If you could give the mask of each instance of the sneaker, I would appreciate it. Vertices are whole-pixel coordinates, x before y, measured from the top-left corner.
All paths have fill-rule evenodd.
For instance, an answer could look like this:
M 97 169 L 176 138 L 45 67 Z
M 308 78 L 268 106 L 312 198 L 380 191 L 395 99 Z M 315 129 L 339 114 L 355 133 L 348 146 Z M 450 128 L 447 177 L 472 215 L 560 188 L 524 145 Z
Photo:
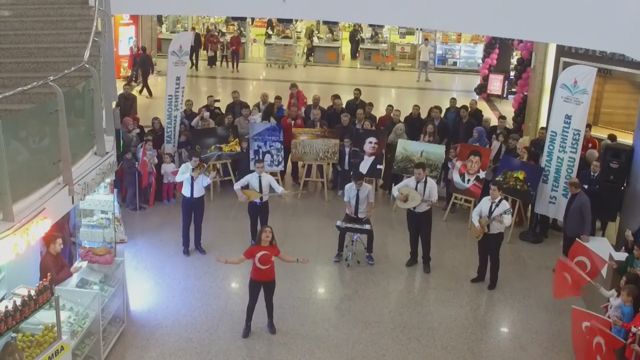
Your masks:
M 367 254 L 366 256 L 366 260 L 369 265 L 374 265 L 374 259 L 371 254 Z
M 417 264 L 418 262 L 418 260 L 413 258 L 411 258 L 406 262 L 405 266 L 407 267 L 411 267 Z
M 169 204 L 170 203 L 166 200 L 164 200 L 163 203 L 163 205 L 168 206 Z
M 335 262 L 339 262 L 341 261 L 343 257 L 343 253 L 342 252 L 339 252 L 334 256 L 333 261 Z
M 276 335 L 276 328 L 273 322 L 273 320 L 269 320 L 267 326 L 268 330 L 271 335 Z
M 423 271 L 425 274 L 429 274 L 431 273 L 431 269 L 430 264 L 423 264 Z
M 431 81 L 428 77 L 427 79 L 426 77 L 425 82 L 431 82 Z
M 176 200 L 172 198 L 169 202 L 172 204 L 176 203 Z
M 250 323 L 246 323 L 244 327 L 242 333 L 242 338 L 245 339 L 249 337 L 251 330 L 251 325 Z

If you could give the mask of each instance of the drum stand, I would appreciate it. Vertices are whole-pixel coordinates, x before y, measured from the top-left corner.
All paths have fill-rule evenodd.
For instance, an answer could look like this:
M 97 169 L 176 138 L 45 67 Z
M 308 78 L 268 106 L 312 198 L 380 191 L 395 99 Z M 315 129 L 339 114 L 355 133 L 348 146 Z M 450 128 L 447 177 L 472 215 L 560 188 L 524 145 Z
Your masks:
M 346 233 L 345 236 L 348 236 L 349 240 L 345 246 L 346 250 L 346 254 L 345 258 L 344 258 L 348 268 L 353 270 L 360 265 L 360 261 L 357 258 L 357 250 L 359 243 L 366 252 L 366 246 L 364 242 L 361 238 L 361 234 L 355 233 Z

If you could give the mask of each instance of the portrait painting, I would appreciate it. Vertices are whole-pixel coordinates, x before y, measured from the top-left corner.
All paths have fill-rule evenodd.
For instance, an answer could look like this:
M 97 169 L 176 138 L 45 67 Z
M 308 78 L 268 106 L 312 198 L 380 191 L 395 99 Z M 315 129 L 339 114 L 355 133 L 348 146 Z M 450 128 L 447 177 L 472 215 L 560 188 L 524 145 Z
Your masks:
M 484 182 L 486 173 L 490 160 L 491 149 L 464 143 L 458 145 L 458 151 L 456 160 L 453 171 L 453 192 L 456 194 L 479 200 Z
M 419 162 L 425 163 L 427 167 L 426 173 L 428 177 L 437 180 L 440 174 L 444 160 L 446 148 L 442 145 L 399 139 L 397 145 L 395 155 L 393 162 L 392 172 L 401 175 L 413 176 L 414 165 Z
M 301 162 L 315 162 L 334 163 L 338 161 L 339 149 L 339 135 L 334 131 L 329 129 L 313 128 L 293 128 L 293 137 L 291 149 L 291 160 Z
M 264 161 L 265 171 L 277 171 L 284 170 L 284 157 L 283 134 L 282 126 L 280 124 L 262 123 L 251 123 L 249 126 L 249 142 L 250 164 L 251 170 L 255 170 L 254 163 L 255 159 L 260 159 Z
M 386 132 L 382 130 L 356 129 L 353 140 L 354 144 L 354 154 L 353 161 L 356 165 L 353 169 L 359 171 L 369 178 L 381 179 L 383 170 L 384 160 L 384 152 L 387 137 Z

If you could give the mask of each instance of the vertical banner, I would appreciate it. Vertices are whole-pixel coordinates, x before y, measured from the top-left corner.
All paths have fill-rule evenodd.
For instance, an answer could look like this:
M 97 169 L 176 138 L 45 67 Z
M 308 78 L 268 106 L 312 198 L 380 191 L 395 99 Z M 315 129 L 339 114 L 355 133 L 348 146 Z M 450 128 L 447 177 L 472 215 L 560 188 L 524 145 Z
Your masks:
M 550 115 L 544 152 L 541 162 L 544 168 L 537 194 L 535 212 L 556 219 L 562 220 L 567 201 L 570 195 L 568 187 L 568 180 L 576 176 L 580 157 L 580 152 L 584 137 L 584 133 L 590 106 L 591 97 L 597 71 L 593 66 L 575 65 L 564 70 L 558 77 Z
M 190 48 L 194 34 L 193 32 L 183 32 L 177 34 L 172 41 L 167 52 L 168 56 L 166 83 L 166 106 L 165 147 L 165 152 L 170 153 L 174 153 L 177 148 L 177 143 L 179 136 L 179 125 L 181 118 L 181 113 L 183 102 L 189 54 Z

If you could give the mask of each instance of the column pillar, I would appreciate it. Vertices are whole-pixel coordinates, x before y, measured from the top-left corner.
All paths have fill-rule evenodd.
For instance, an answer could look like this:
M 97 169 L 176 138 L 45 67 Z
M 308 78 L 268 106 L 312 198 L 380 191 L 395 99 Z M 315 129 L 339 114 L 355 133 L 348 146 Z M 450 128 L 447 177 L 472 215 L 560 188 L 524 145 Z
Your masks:
M 529 83 L 529 91 L 527 95 L 527 102 L 523 135 L 532 139 L 537 137 L 538 127 L 546 125 L 547 119 L 547 112 L 542 110 L 542 106 L 548 106 L 548 102 L 543 101 L 545 95 L 543 91 L 545 75 L 547 71 L 547 49 L 549 44 L 543 43 L 535 42 L 533 51 L 534 55 Z M 551 70 L 553 72 L 553 61 L 550 62 Z
M 157 43 L 157 17 L 144 15 L 145 16 L 140 16 L 139 28 L 141 43 L 141 45 L 145 45 L 151 53 L 152 52 L 156 57 L 158 48 Z
M 640 226 L 640 207 L 637 206 L 640 201 L 640 112 L 639 107 L 633 139 L 633 155 L 629 178 L 626 184 L 622 207 L 620 214 L 620 221 L 616 237 L 616 242 L 615 246 L 617 250 L 626 242 L 624 234 L 627 228 L 634 232 Z M 611 224 L 608 226 L 615 226 L 615 224 Z

